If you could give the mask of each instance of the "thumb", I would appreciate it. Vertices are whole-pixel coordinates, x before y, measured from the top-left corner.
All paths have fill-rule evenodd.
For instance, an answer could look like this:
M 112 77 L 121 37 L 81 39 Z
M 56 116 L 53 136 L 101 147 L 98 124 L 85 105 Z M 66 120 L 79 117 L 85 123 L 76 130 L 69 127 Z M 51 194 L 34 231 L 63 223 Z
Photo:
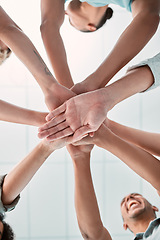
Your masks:
M 89 127 L 90 126 L 86 125 L 84 126 L 83 126 L 76 130 L 73 136 L 73 142 L 79 141 L 83 138 L 87 136 L 89 132 L 93 132 L 92 131 Z

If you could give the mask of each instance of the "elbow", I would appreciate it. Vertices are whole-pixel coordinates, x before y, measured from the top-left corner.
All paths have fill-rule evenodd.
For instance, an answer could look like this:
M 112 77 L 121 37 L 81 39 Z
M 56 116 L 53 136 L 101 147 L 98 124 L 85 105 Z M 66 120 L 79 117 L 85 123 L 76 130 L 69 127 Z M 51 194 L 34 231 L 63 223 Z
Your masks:
M 59 33 L 61 25 L 61 24 L 51 19 L 46 18 L 42 20 L 40 27 L 40 31 L 42 39 L 44 39 L 46 35 L 50 35 L 51 33 L 53 34 L 57 34 L 57 32 Z
M 93 235 L 93 234 L 90 235 L 86 233 L 81 231 L 81 234 L 84 240 L 100 240 L 100 238 L 101 237 L 97 236 L 97 234 Z
M 146 9 L 145 8 L 142 12 L 142 10 L 133 15 L 134 19 L 141 22 L 141 23 L 145 29 L 148 29 L 148 33 L 153 35 L 156 31 L 158 27 L 160 19 L 159 12 L 154 10 Z
M 40 31 L 42 39 L 44 42 L 47 41 L 48 37 L 51 36 L 56 36 L 57 34 L 58 32 L 59 34 L 59 27 L 57 27 L 54 23 L 53 25 L 50 21 L 46 20 L 42 22 L 40 26 Z
M 151 13 L 149 17 L 150 21 L 151 19 L 152 25 L 153 26 L 155 31 L 157 30 L 159 23 L 160 19 L 159 14 L 155 13 Z
M 92 229 L 87 229 L 85 230 L 80 227 L 81 234 L 84 240 L 98 240 L 102 239 L 104 227 L 102 226 L 98 229 L 94 227 L 90 228 Z
M 47 24 L 46 21 L 42 21 L 41 26 L 40 24 L 40 29 L 41 37 L 43 38 L 45 34 Z
M 155 33 L 158 27 L 160 19 L 159 14 L 159 13 L 154 11 L 148 12 L 149 11 L 143 13 L 144 15 L 144 16 L 145 23 L 147 19 L 147 23 L 150 29 Z
M 17 30 L 22 32 L 22 30 L 14 23 L 10 23 L 12 24 L 6 24 L 8 25 L 5 24 L 1 25 L 0 28 L 0 38 L 3 42 L 3 37 L 6 37 L 11 35 L 15 32 L 17 32 Z

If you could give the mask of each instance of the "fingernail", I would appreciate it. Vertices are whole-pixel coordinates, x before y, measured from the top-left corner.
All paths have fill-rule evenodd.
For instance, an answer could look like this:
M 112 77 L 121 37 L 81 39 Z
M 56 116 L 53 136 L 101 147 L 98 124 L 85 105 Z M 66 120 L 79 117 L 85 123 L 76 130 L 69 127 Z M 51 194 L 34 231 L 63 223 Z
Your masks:
M 82 136 L 83 138 L 89 135 L 87 134 L 89 133 L 86 134 Z

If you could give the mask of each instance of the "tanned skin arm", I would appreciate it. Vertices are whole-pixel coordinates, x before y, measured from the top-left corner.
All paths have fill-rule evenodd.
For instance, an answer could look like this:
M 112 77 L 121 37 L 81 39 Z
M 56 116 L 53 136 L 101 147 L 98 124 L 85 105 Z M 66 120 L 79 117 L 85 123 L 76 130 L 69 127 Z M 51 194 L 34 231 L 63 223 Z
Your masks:
M 62 38 L 60 32 L 60 28 L 63 23 L 64 19 L 65 12 L 64 7 L 65 1 L 63 0 L 41 0 L 41 19 L 42 17 L 41 30 L 42 38 L 48 55 L 54 71 L 57 81 L 61 84 L 68 88 L 70 88 L 74 85 L 68 65 L 67 60 L 65 49 Z
M 159 0 L 134 0 L 132 3 L 132 11 L 133 19 L 132 21 L 121 35 L 116 44 L 110 53 L 104 61 L 98 68 L 95 72 L 91 74 L 88 78 L 81 83 L 72 88 L 76 93 L 85 92 L 93 90 L 104 87 L 117 72 L 121 69 L 132 59 L 140 52 L 149 41 L 155 33 L 157 29 L 159 24 L 159 20 L 160 2 Z
M 34 46 L 30 40 L 24 33 L 17 25 L 7 14 L 0 6 L 0 38 L 17 56 L 26 66 L 28 69 L 30 71 L 37 81 L 43 92 L 45 97 L 45 101 L 49 110 L 53 110 L 53 109 L 61 104 L 66 100 L 74 96 L 73 92 L 72 92 L 64 87 L 59 85 L 58 83 L 52 75 L 43 60 Z
M 76 147 L 72 145 L 68 145 L 67 148 L 69 152 L 72 159 L 74 168 L 75 184 L 75 205 L 77 217 L 78 222 L 81 233 L 84 239 L 97 240 L 111 240 L 111 237 L 109 233 L 105 227 L 103 226 L 96 197 L 93 184 L 92 179 L 90 168 L 90 153 L 93 146 L 91 145 L 86 145 L 78 146 Z

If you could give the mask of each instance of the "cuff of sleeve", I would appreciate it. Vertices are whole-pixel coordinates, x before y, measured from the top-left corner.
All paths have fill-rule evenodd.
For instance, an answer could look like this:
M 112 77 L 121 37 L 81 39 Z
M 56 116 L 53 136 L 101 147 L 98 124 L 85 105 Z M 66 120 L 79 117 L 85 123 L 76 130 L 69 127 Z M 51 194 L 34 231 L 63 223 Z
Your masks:
M 3 203 L 1 203 L 3 206 L 3 210 L 6 212 L 12 211 L 16 206 L 19 201 L 20 197 L 20 195 L 18 195 L 12 203 L 8 205 L 3 205 Z M 4 180 L 7 174 L 5 175 L 0 177 L 0 186 L 2 187 Z
M 12 211 L 16 206 L 19 201 L 20 197 L 20 195 L 18 195 L 14 201 L 10 204 L 8 205 L 4 205 L 4 208 L 6 212 Z

